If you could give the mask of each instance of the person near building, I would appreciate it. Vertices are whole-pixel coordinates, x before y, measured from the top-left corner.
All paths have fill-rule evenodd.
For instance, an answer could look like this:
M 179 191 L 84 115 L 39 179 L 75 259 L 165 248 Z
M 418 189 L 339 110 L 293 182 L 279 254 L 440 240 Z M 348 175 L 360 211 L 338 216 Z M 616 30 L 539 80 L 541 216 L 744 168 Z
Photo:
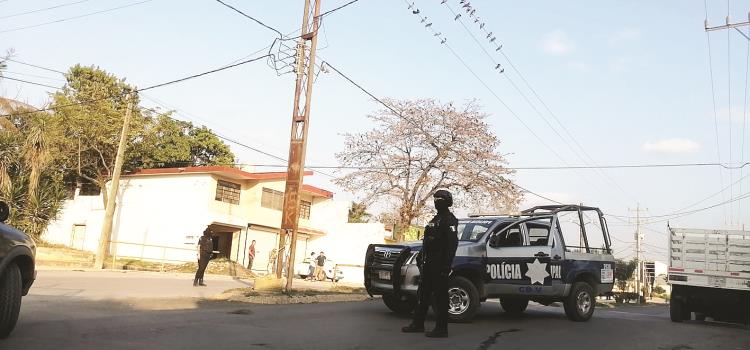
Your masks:
M 452 194 L 446 190 L 438 190 L 433 195 L 434 203 L 437 213 L 430 221 L 425 229 L 422 248 L 417 257 L 417 263 L 420 270 L 421 279 L 418 291 L 419 300 L 411 324 L 402 328 L 403 332 L 409 333 L 424 332 L 424 323 L 427 310 L 434 296 L 435 304 L 436 324 L 434 330 L 426 333 L 426 337 L 448 337 L 447 325 L 448 317 L 448 280 L 458 243 L 457 230 L 458 221 L 449 208 L 453 205 Z
M 253 262 L 255 258 L 256 253 L 256 249 L 255 247 L 256 241 L 252 240 L 250 247 L 248 249 L 248 262 L 247 269 L 250 271 L 252 268 Z
M 309 271 L 307 279 L 312 281 L 315 280 L 315 275 L 317 263 L 315 252 L 312 252 L 309 259 Z
M 317 257 L 316 260 L 316 270 L 315 275 L 316 279 L 320 281 L 324 281 L 326 277 L 325 274 L 324 268 L 326 259 L 325 255 L 323 251 L 321 251 Z
M 213 252 L 213 243 L 212 236 L 213 232 L 210 228 L 206 228 L 203 233 L 199 240 L 198 245 L 198 268 L 196 272 L 193 285 L 196 286 L 206 286 L 203 281 L 205 271 L 209 261 Z

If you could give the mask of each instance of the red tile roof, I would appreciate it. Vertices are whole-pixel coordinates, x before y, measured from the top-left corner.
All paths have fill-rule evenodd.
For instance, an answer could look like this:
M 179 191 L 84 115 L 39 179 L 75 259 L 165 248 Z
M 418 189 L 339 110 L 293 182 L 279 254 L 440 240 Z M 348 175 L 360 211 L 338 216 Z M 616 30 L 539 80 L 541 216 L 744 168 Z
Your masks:
M 139 169 L 133 172 L 121 176 L 126 177 L 165 175 L 190 174 L 215 174 L 220 175 L 238 180 L 282 180 L 287 178 L 287 172 L 263 172 L 253 173 L 244 171 L 238 168 L 223 166 L 199 166 L 197 167 L 163 168 L 145 169 Z M 307 192 L 311 194 L 327 198 L 333 198 L 333 192 L 328 191 L 311 185 L 303 185 L 303 191 Z M 304 175 L 307 176 L 313 175 L 313 171 L 305 171 Z

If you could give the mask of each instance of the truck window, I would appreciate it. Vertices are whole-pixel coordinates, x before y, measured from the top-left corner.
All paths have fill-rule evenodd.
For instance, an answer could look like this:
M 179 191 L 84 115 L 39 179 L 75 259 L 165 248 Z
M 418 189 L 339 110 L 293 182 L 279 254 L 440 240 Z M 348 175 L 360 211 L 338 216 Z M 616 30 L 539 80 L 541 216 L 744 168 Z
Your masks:
M 481 238 L 483 234 L 487 232 L 494 222 L 494 220 L 483 220 L 476 219 L 472 220 L 460 220 L 458 226 L 458 239 L 461 241 L 476 241 Z
M 514 247 L 523 245 L 523 236 L 521 228 L 522 223 L 519 223 L 512 226 L 505 230 L 499 229 L 500 232 L 491 236 L 490 241 L 490 247 Z
M 545 246 L 549 245 L 550 241 L 549 236 L 551 224 L 551 218 L 538 220 L 530 221 L 526 223 L 527 229 L 529 236 L 529 245 L 534 246 Z

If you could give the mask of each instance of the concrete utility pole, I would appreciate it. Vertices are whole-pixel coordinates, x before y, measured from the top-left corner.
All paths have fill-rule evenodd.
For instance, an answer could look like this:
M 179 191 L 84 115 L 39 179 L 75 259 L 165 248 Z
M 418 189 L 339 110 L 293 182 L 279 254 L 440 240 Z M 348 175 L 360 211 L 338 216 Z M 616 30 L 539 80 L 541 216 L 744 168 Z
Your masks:
M 285 291 L 291 291 L 294 272 L 294 266 L 299 216 L 300 192 L 303 181 L 311 98 L 313 84 L 318 31 L 320 20 L 319 16 L 321 0 L 305 0 L 301 34 L 297 46 L 296 81 L 289 153 L 288 166 L 278 250 L 276 276 L 281 279 L 284 263 L 287 234 L 291 238 L 287 261 L 287 277 Z
M 99 244 L 95 261 L 94 268 L 100 269 L 104 268 L 104 263 L 111 238 L 113 222 L 114 211 L 116 203 L 116 199 L 119 188 L 119 181 L 123 163 L 124 153 L 126 148 L 127 136 L 129 129 L 130 119 L 133 106 L 133 99 L 131 92 L 126 97 L 126 101 L 128 102 L 125 116 L 123 120 L 123 125 L 115 161 L 115 165 L 111 181 L 111 186 L 106 204 L 104 220 L 102 226 Z
M 642 236 L 640 214 L 642 210 L 641 210 L 639 202 L 635 210 L 636 216 L 636 234 L 635 232 L 636 245 L 635 249 L 637 266 L 636 271 L 636 285 L 638 298 L 638 302 L 640 305 L 641 288 L 641 284 L 643 276 L 642 269 L 641 253 L 642 251 L 641 246 Z

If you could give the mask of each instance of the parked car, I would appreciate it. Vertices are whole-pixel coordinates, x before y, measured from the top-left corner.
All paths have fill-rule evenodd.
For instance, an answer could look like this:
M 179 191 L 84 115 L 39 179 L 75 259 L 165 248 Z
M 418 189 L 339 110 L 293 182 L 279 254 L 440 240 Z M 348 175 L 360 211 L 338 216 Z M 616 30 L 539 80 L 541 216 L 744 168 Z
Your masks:
M 295 275 L 301 278 L 307 278 L 309 275 L 310 268 L 309 266 L 310 258 L 305 258 L 302 263 L 295 264 Z M 334 276 L 335 262 L 329 259 L 327 259 L 324 266 L 324 271 L 326 279 L 334 281 Z M 344 273 L 340 269 L 336 271 L 336 276 L 335 280 L 336 282 L 344 278 Z
M 36 277 L 35 260 L 36 246 L 32 239 L 24 233 L 4 223 L 8 219 L 10 212 L 9 206 L 4 202 L 0 201 L 0 339 L 6 338 L 11 333 L 15 326 L 20 312 L 21 298 L 27 294 Z
M 573 205 L 556 205 L 530 208 L 519 215 L 477 215 L 459 220 L 458 229 L 459 242 L 449 279 L 449 320 L 453 322 L 466 322 L 471 320 L 483 302 L 491 298 L 499 298 L 502 308 L 509 313 L 523 313 L 530 300 L 546 305 L 562 301 L 566 316 L 573 321 L 588 321 L 593 314 L 597 296 L 612 292 L 615 262 L 605 219 L 598 208 Z M 366 289 L 370 295 L 381 295 L 386 306 L 396 313 L 409 314 L 416 306 L 420 275 L 415 256 L 421 249 L 421 242 L 395 245 L 370 245 L 366 254 L 364 274 Z

